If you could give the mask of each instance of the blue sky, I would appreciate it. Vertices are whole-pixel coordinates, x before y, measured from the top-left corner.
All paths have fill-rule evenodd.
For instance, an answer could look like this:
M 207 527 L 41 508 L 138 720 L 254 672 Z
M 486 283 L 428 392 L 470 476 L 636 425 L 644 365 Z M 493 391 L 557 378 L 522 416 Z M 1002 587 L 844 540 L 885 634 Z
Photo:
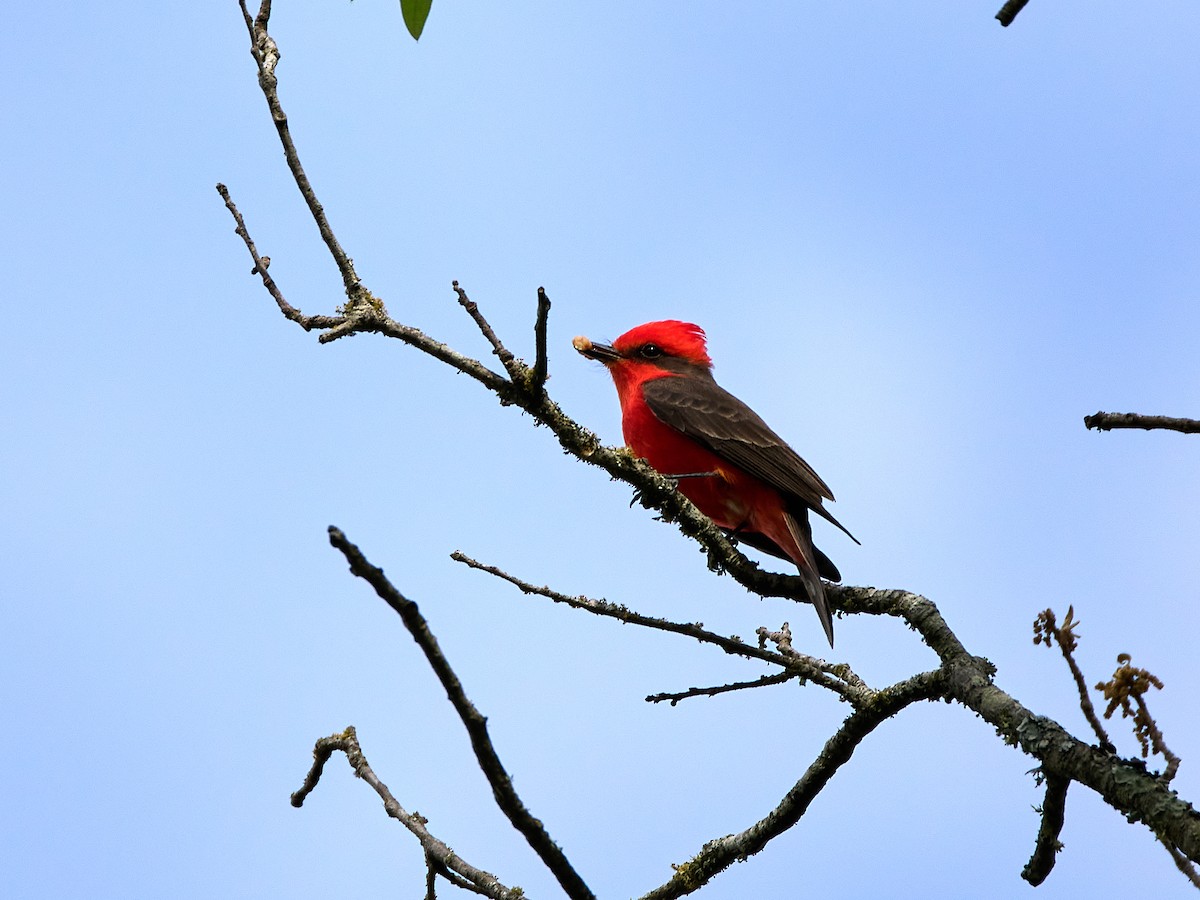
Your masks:
M 365 336 L 323 347 L 274 311 L 212 186 L 226 182 L 289 300 L 307 312 L 332 312 L 341 284 L 285 170 L 234 3 L 127 3 L 60 12 L 12 6 L 0 36 L 3 284 L 11 332 L 0 361 L 3 421 L 0 444 L 0 696 L 11 747 L 0 777 L 0 874 L 8 897 L 389 897 L 421 891 L 421 853 L 338 757 L 304 810 L 290 808 L 315 739 L 353 723 L 379 776 L 463 857 L 540 897 L 557 891 L 493 806 L 462 730 L 407 632 L 326 543 L 325 526 L 336 523 L 422 607 L 524 795 L 601 897 L 637 896 L 708 841 L 756 821 L 791 785 L 847 711 L 829 696 L 788 686 L 659 708 L 645 694 L 756 677 L 762 670 L 707 649 L 549 606 L 448 560 L 455 548 L 536 582 L 743 635 L 790 620 L 800 645 L 824 652 L 812 610 L 751 597 L 729 580 L 709 577 L 697 549 L 629 503 L 629 490 L 563 456 L 550 436 L 453 373 L 393 342 Z M 407 38 L 396 3 L 277 3 L 281 95 L 308 171 L 358 271 L 395 317 L 475 355 L 487 349 L 449 290 L 458 278 L 516 352 L 530 356 L 536 287 L 551 294 L 551 392 L 571 415 L 619 443 L 617 400 L 605 372 L 569 350 L 573 334 L 610 338 L 649 318 L 685 317 L 706 327 L 719 381 L 750 403 L 816 467 L 838 496 L 835 512 L 864 546 L 818 525 L 817 538 L 851 583 L 912 589 L 933 598 L 972 651 L 997 663 L 999 685 L 1083 736 L 1085 727 L 1060 658 L 1029 642 L 1035 613 L 1072 604 L 1083 623 L 1080 662 L 1094 683 L 1127 651 L 1167 683 L 1150 703 L 1182 765 L 1175 786 L 1200 799 L 1196 577 L 1200 450 L 1195 438 L 1169 433 L 1086 433 L 1081 417 L 1100 409 L 1198 416 L 1200 113 L 1196 6 L 1033 2 L 1007 31 L 991 20 L 998 3 L 751 4 L 436 4 L 420 44 Z M 1011 897 L 1034 893 L 1018 878 L 1037 829 L 1032 764 L 959 707 L 914 708 L 867 740 L 794 831 L 714 881 L 704 896 Z M 1069 797 L 1064 851 L 1040 898 L 1192 895 L 1160 846 L 1077 785 Z M 836 656 L 876 685 L 932 665 L 932 657 L 897 623 L 841 619 Z M 1121 751 L 1137 747 L 1117 722 Z

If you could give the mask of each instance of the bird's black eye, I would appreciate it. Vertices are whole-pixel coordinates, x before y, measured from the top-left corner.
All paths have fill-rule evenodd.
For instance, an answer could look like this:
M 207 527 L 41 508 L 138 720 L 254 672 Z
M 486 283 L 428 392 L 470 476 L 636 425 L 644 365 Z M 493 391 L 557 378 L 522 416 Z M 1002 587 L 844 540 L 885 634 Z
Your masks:
M 650 359 L 657 359 L 663 355 L 663 350 L 657 345 L 652 343 L 648 343 L 639 348 L 639 353 L 643 358 Z

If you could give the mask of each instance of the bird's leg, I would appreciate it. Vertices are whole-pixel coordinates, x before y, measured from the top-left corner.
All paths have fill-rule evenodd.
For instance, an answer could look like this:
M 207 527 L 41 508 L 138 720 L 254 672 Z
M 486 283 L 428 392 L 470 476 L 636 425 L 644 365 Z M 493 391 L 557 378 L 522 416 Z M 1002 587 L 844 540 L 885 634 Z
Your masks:
M 744 520 L 734 528 L 730 529 L 723 529 L 728 539 L 736 546 L 739 542 L 738 537 L 748 525 L 748 520 Z

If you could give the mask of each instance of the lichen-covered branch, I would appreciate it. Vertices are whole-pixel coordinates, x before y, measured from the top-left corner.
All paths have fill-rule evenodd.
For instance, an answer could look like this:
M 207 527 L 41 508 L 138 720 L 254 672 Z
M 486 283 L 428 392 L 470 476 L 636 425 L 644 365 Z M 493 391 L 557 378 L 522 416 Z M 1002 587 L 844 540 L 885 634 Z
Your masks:
M 1146 770 L 1142 762 L 1122 759 L 1077 739 L 1052 719 L 1036 714 L 994 684 L 971 656 L 944 663 L 943 668 L 947 675 L 946 694 L 977 713 L 997 730 L 1004 740 L 1037 760 L 1044 775 L 1067 778 L 1092 789 L 1110 805 L 1130 820 L 1144 823 L 1161 839 L 1175 847 L 1192 861 L 1200 862 L 1200 813 L 1172 791 L 1167 783 Z

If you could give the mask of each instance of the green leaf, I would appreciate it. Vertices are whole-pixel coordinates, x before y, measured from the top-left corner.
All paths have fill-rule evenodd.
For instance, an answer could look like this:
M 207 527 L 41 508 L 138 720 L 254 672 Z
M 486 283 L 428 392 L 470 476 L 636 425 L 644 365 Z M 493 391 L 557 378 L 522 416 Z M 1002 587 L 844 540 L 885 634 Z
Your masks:
M 404 21 L 409 32 L 415 40 L 419 39 L 422 33 L 431 8 L 432 0 L 400 0 L 400 4 Z

